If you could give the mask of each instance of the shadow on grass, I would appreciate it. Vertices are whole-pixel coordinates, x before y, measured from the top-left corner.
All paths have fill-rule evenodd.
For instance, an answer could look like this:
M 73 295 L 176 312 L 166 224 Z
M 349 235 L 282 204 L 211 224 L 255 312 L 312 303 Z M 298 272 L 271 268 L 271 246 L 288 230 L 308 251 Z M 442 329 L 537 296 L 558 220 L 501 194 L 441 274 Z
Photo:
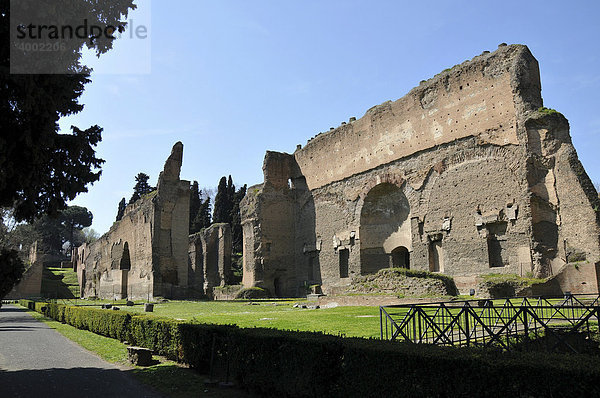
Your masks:
M 174 364 L 155 364 L 148 367 L 137 367 L 130 371 L 137 379 L 143 383 L 152 387 L 158 391 L 171 397 L 193 397 L 197 396 L 226 398 L 243 397 L 257 397 L 238 388 L 223 388 L 216 386 L 207 386 L 205 382 L 208 380 L 209 376 L 201 375 L 194 371 Z

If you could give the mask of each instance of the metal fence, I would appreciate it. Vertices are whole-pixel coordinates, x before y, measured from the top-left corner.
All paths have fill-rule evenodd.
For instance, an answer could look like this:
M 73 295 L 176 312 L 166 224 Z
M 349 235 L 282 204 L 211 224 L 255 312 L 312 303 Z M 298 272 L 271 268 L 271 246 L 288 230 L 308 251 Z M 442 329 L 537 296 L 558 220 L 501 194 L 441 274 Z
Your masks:
M 598 338 L 598 321 L 600 317 L 599 295 L 567 295 L 560 298 L 524 298 L 514 299 L 457 301 L 422 304 L 380 306 L 380 321 L 381 339 L 449 346 L 476 346 L 499 347 L 507 350 L 538 339 L 548 345 L 550 350 L 565 350 L 578 353 L 581 349 L 572 337 L 576 335 L 589 341 L 595 334 Z

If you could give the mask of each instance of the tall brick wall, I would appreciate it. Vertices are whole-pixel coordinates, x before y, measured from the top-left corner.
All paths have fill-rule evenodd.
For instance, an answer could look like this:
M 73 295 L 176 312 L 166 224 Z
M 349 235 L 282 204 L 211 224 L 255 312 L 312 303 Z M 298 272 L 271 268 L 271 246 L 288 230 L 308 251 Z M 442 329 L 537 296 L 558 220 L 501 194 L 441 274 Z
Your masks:
M 77 249 L 76 262 L 82 297 L 87 297 L 144 299 L 156 296 L 177 297 L 185 296 L 188 279 L 189 181 L 183 181 L 178 178 L 182 160 L 183 147 L 182 143 L 176 143 L 159 178 L 157 190 L 128 205 L 121 220 L 114 223 L 110 230 L 95 242 L 89 245 L 83 245 Z
M 538 64 L 525 45 L 502 46 L 495 53 L 485 53 L 423 82 L 401 99 L 371 108 L 364 116 L 314 138 L 292 155 L 267 152 L 264 165 L 265 183 L 250 189 L 242 204 L 244 227 L 244 286 L 256 285 L 279 291 L 277 295 L 301 295 L 306 284 L 321 283 L 325 291 L 348 284 L 354 276 L 391 266 L 404 266 L 467 278 L 491 272 L 547 277 L 564 271 L 569 252 L 584 252 L 588 264 L 599 262 L 598 197 L 590 194 L 589 179 L 581 167 L 569 137 L 568 124 L 562 115 L 538 111 L 542 104 Z M 595 278 L 581 288 L 597 291 Z
M 530 91 L 527 107 L 533 110 L 541 105 L 539 75 L 537 62 L 525 46 L 507 46 L 491 54 L 484 54 L 444 72 L 414 88 L 405 96 L 394 102 L 389 101 L 369 109 L 363 117 L 311 139 L 304 148 L 296 151 L 294 155 L 311 190 L 414 154 L 466 137 L 478 137 L 480 141 L 497 145 L 519 144 L 517 122 L 523 101 L 515 100 L 515 95 L 522 95 L 520 91 Z M 525 82 L 518 75 L 522 75 L 532 78 Z

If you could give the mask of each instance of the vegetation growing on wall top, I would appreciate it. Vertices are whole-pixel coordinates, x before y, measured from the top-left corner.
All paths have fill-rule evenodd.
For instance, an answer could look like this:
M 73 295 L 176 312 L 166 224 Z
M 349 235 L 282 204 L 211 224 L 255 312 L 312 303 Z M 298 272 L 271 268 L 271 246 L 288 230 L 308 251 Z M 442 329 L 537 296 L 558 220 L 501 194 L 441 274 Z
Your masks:
M 551 108 L 541 107 L 539 109 L 538 107 L 538 112 L 539 112 L 545 115 L 559 114 L 561 113 L 556 110 Z

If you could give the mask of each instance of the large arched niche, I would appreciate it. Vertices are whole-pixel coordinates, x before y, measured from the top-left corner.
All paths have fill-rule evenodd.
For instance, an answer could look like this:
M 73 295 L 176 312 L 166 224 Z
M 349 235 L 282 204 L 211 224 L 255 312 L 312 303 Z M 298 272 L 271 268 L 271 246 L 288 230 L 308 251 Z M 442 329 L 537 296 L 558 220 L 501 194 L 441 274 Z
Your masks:
M 381 269 L 393 266 L 409 268 L 409 254 L 412 249 L 412 239 L 410 221 L 410 205 L 405 195 L 397 185 L 389 183 L 382 183 L 373 187 L 366 196 L 361 210 L 359 235 L 360 239 L 360 249 L 361 275 L 374 273 Z

